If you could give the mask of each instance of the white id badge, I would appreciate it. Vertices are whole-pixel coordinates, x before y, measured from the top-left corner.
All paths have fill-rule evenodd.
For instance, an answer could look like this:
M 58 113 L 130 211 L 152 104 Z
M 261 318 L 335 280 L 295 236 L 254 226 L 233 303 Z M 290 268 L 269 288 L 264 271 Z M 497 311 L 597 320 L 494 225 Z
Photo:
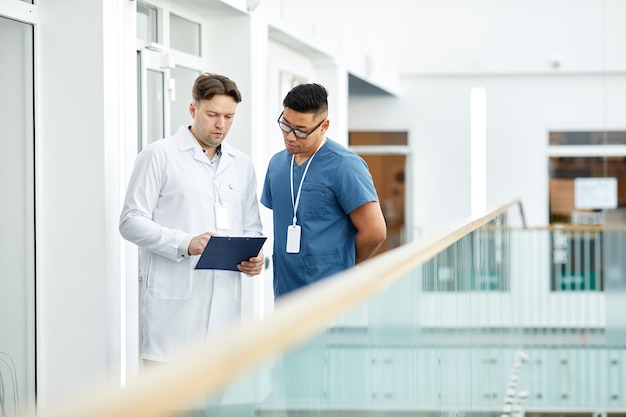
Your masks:
M 215 220 L 217 229 L 227 230 L 230 228 L 229 225 L 228 211 L 227 206 L 216 202 L 215 207 Z
M 290 225 L 288 228 L 287 234 L 286 253 L 299 253 L 300 249 L 301 226 L 297 225 Z

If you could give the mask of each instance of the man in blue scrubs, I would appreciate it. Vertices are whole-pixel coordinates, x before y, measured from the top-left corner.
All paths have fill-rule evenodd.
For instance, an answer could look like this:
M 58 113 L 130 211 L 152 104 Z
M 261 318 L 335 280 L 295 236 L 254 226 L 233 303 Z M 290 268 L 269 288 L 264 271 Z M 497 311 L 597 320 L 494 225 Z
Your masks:
M 278 119 L 278 124 L 282 132 L 286 149 L 274 155 L 269 163 L 261 199 L 261 203 L 273 211 L 274 231 L 274 293 L 277 298 L 299 288 L 351 267 L 368 258 L 378 249 L 386 237 L 386 226 L 372 178 L 364 159 L 325 136 L 329 126 L 327 92 L 323 86 L 316 84 L 305 84 L 294 87 L 283 100 L 283 111 Z

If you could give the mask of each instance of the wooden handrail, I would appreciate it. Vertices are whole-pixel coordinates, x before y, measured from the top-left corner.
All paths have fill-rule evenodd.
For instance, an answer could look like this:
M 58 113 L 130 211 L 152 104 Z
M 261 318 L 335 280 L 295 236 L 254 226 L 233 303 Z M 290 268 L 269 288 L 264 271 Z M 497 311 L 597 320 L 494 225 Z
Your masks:
M 394 249 L 361 263 L 358 267 L 342 272 L 281 298 L 276 304 L 275 310 L 259 322 L 246 322 L 227 331 L 212 343 L 192 348 L 176 362 L 147 369 L 125 387 L 104 387 L 90 395 L 57 408 L 46 410 L 45 417 L 149 417 L 170 415 L 176 409 L 195 400 L 211 395 L 251 368 L 309 339 L 340 314 L 380 291 L 417 266 L 426 262 L 451 245 L 516 206 L 522 207 L 518 199 L 479 216 L 470 218 L 451 225 L 440 232 Z

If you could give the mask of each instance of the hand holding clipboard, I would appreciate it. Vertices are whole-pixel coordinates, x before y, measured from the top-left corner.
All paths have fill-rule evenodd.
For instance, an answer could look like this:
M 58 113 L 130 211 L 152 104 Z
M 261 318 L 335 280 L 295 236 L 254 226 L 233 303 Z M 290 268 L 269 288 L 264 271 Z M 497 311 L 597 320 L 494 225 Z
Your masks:
M 267 237 L 240 237 L 218 236 L 211 236 L 195 268 L 196 269 L 205 269 L 224 270 L 239 271 L 237 265 L 243 261 L 247 261 L 249 258 L 257 256 L 265 243 Z

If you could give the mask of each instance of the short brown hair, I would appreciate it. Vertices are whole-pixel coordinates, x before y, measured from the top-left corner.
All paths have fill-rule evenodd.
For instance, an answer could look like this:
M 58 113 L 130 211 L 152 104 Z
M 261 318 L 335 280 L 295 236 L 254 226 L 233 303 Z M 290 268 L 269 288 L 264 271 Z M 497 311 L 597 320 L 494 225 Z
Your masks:
M 240 92 L 235 82 L 225 76 L 211 73 L 203 73 L 196 78 L 193 86 L 192 93 L 194 101 L 206 100 L 210 100 L 217 94 L 226 95 L 232 97 L 238 104 L 242 100 Z

